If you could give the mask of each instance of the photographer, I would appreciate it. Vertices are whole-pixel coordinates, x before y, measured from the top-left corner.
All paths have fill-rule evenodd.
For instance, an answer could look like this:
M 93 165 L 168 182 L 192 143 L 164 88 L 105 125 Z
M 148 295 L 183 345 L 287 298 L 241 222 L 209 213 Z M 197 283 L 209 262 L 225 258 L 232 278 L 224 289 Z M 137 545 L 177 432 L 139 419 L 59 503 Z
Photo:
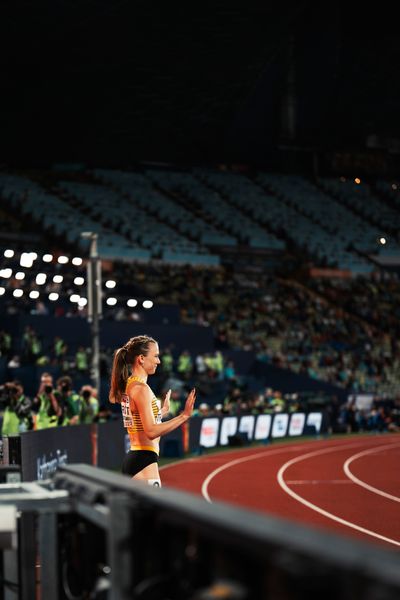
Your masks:
M 53 387 L 53 376 L 49 373 L 46 372 L 42 374 L 39 388 L 34 400 L 34 406 L 37 412 L 35 429 L 39 430 L 58 425 L 58 419 L 61 415 L 61 411 Z
M 59 425 L 71 425 L 79 423 L 79 417 L 81 409 L 81 397 L 73 389 L 72 380 L 70 376 L 64 375 L 57 380 L 57 387 L 55 394 L 61 413 L 58 422 Z
M 98 400 L 94 394 L 93 386 L 87 385 L 83 385 L 80 391 L 81 407 L 79 417 L 79 422 L 82 424 L 92 423 L 96 421 L 99 411 L 99 404 Z
M 24 395 L 24 390 L 21 382 L 15 380 L 0 386 L 0 402 L 4 409 L 2 425 L 1 431 L 1 435 L 15 435 L 28 430 L 33 429 L 32 406 L 31 400 Z

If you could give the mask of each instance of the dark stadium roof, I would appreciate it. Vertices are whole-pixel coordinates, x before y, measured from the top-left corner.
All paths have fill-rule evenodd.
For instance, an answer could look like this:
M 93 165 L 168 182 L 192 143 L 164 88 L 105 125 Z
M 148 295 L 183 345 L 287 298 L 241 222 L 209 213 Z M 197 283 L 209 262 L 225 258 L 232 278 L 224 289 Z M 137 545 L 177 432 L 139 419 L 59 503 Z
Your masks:
M 383 10 L 384 3 L 359 13 L 342 2 L 328 3 L 302 2 L 236 2 L 217 0 L 211 3 L 163 2 L 128 0 L 3 0 L 0 10 L 1 66 L 1 160 L 5 162 L 89 161 L 110 164 L 141 160 L 172 161 L 257 161 L 285 146 L 331 149 L 359 149 L 372 144 L 395 150 L 400 133 L 400 79 L 398 75 L 400 44 L 393 16 Z

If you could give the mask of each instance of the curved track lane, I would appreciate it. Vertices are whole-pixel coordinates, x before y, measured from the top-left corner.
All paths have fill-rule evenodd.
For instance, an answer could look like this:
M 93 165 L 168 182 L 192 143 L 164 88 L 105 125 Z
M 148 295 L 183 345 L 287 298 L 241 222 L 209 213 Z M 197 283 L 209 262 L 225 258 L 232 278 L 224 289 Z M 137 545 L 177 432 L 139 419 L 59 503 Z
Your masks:
M 315 526 L 329 528 L 347 535 L 353 535 L 400 550 L 400 490 L 397 467 L 400 456 L 400 435 L 385 435 L 381 436 L 364 436 L 334 440 L 316 440 L 309 442 L 298 441 L 286 444 L 275 443 L 271 445 L 212 454 L 167 465 L 162 470 L 163 485 L 173 487 L 201 495 L 208 501 L 219 500 L 246 507 L 251 510 L 273 514 Z

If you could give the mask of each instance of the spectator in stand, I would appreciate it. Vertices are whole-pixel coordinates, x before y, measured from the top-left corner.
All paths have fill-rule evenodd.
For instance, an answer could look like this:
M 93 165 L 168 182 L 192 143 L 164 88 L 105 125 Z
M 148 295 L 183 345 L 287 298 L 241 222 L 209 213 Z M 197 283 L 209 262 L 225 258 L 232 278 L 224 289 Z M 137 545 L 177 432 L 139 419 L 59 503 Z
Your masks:
M 42 344 L 38 335 L 31 325 L 26 325 L 23 336 L 23 359 L 26 364 L 35 364 L 37 360 L 41 354 L 42 348 Z
M 63 361 L 67 351 L 67 346 L 65 342 L 61 337 L 62 336 L 56 336 L 54 337 L 53 346 L 53 350 L 55 358 L 57 364 L 62 364 Z
M 75 361 L 76 369 L 80 375 L 87 375 L 89 372 L 89 365 L 88 354 L 84 346 L 80 345 L 75 355 Z
M 225 365 L 223 374 L 225 380 L 230 381 L 232 382 L 236 380 L 236 373 L 233 361 L 229 360 Z
M 193 372 L 193 364 L 191 356 L 188 350 L 183 350 L 178 357 L 177 372 L 184 380 L 189 380 Z
M 6 331 L 1 329 L 0 334 L 0 356 L 3 356 L 9 359 L 11 358 L 12 354 L 12 336 Z
M 163 374 L 167 377 L 173 372 L 174 364 L 174 360 L 172 352 L 170 347 L 167 347 L 164 351 L 161 356 L 161 369 Z
M 204 358 L 203 354 L 198 354 L 195 359 L 195 370 L 197 375 L 201 378 L 206 374 L 207 368 Z
M 217 380 L 222 381 L 224 378 L 224 359 L 223 355 L 220 350 L 216 350 L 214 354 L 214 358 L 213 362 Z

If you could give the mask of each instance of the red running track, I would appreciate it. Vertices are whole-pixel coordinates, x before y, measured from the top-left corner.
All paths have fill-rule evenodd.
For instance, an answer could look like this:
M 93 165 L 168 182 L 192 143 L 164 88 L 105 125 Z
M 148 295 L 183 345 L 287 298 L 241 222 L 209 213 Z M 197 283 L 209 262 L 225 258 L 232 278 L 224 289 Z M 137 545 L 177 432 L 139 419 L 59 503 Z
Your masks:
M 315 440 L 307 442 L 274 443 L 270 445 L 204 455 L 164 466 L 160 469 L 163 485 L 201 495 L 209 502 L 222 501 L 242 506 L 254 511 L 275 515 L 313 526 L 332 529 L 337 533 L 354 536 L 389 547 L 394 550 L 400 550 L 400 479 L 397 474 L 400 461 L 400 434 L 387 434 L 351 437 L 331 440 Z

